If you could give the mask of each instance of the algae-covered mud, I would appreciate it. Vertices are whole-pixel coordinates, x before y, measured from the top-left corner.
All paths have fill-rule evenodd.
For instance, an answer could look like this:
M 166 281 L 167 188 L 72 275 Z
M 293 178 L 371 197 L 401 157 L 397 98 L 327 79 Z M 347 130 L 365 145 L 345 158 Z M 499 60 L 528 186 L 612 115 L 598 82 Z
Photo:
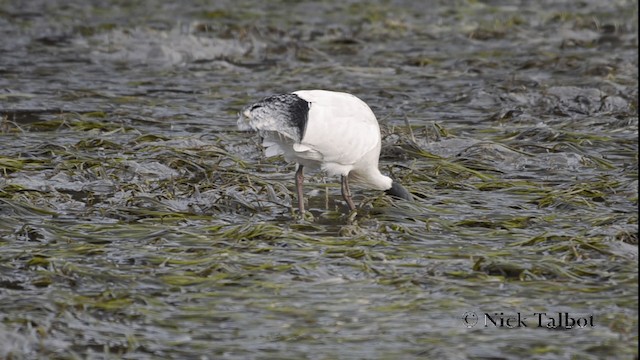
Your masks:
M 0 1 L 0 281 L 0 359 L 633 359 L 638 357 L 638 5 L 632 1 L 307 1 Z M 237 112 L 245 105 L 270 94 L 316 88 L 350 92 L 365 100 L 378 116 L 384 134 L 380 169 L 403 183 L 417 198 L 413 203 L 391 199 L 379 192 L 353 189 L 358 215 L 349 219 L 336 179 L 312 174 L 305 185 L 310 217 L 297 220 L 292 165 L 279 158 L 264 158 L 258 137 L 236 130 Z

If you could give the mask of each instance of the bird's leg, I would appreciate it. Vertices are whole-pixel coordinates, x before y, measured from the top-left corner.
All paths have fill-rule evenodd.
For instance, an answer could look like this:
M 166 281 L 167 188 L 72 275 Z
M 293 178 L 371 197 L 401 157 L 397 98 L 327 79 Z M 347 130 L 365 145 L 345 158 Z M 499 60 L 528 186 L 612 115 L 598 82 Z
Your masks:
M 344 200 L 346 201 L 349 208 L 352 211 L 356 209 L 352 199 L 348 183 L 348 177 L 343 175 L 341 178 L 342 182 L 342 195 Z
M 296 188 L 298 199 L 298 204 L 300 215 L 303 216 L 305 211 L 304 208 L 303 185 L 304 176 L 303 171 L 303 165 L 298 165 L 298 169 L 297 169 L 295 177 L 296 177 Z

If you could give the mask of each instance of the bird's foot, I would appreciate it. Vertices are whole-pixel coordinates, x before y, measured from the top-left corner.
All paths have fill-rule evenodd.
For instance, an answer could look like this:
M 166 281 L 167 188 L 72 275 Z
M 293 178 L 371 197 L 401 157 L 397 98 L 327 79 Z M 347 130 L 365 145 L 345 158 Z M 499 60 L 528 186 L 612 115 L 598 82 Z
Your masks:
M 315 221 L 315 217 L 314 216 L 311 212 L 307 211 L 305 211 L 301 213 L 300 212 L 296 212 L 296 218 L 301 222 L 313 222 Z
M 356 223 L 356 220 L 358 213 L 356 209 L 352 210 L 351 210 L 347 216 L 347 222 L 348 224 L 352 224 Z

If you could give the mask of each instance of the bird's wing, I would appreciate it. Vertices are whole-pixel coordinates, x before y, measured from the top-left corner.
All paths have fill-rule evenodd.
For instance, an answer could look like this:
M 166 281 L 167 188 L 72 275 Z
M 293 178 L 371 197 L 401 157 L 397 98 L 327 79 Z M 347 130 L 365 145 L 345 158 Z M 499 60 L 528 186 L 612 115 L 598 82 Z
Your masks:
M 238 120 L 238 126 L 240 130 L 252 130 L 260 132 L 264 138 L 266 132 L 273 132 L 292 140 L 299 142 L 304 135 L 307 123 L 309 104 L 307 101 L 293 94 L 284 94 L 267 97 L 261 100 L 244 108 Z
M 308 121 L 306 131 L 299 148 L 317 158 L 319 154 L 323 161 L 347 165 L 354 164 L 373 149 L 380 146 L 380 132 L 377 120 L 369 107 L 359 99 L 351 94 L 331 92 L 316 90 L 295 92 L 302 98 L 310 102 Z

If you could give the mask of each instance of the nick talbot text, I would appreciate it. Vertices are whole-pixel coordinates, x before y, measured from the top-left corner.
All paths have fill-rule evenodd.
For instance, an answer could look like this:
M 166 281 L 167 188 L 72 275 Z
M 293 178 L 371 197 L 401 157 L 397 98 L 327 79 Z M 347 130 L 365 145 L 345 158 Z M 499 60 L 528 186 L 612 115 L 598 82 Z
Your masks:
M 540 327 L 552 329 L 566 329 L 594 327 L 594 315 L 573 315 L 567 312 L 549 313 L 543 312 L 524 315 L 520 313 L 510 314 L 506 314 L 502 313 L 483 313 L 484 317 L 484 327 L 504 327 L 508 328 L 531 327 Z

